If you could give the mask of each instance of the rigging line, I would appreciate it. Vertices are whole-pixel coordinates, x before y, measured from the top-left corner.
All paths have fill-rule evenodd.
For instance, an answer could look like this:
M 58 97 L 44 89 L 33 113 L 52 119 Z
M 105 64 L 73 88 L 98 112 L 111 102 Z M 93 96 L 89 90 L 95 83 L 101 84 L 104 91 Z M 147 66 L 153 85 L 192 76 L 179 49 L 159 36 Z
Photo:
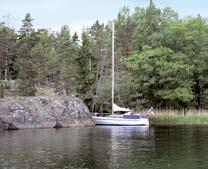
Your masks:
M 120 87 L 121 86 L 117 84 L 120 84 L 119 81 L 120 79 L 119 78 L 123 75 L 119 73 L 120 68 L 118 63 L 119 63 L 118 59 L 119 59 L 117 56 L 117 63 L 115 60 L 115 79 L 114 77 L 115 81 L 115 85 L 116 83 L 117 85 L 115 90 L 117 93 L 116 92 L 117 96 L 118 102 L 121 103 L 122 106 L 124 106 L 124 102 L 123 101 L 124 99 L 121 100 Z
M 108 52 L 108 48 L 111 35 L 112 31 L 110 31 L 109 36 L 107 42 L 108 46 L 107 44 L 107 49 L 105 51 L 104 58 L 101 66 L 100 73 L 99 71 L 100 77 L 99 76 L 98 81 L 96 85 L 96 93 L 94 97 L 93 95 L 93 99 L 92 112 L 93 112 L 95 106 L 96 100 L 98 96 L 100 88 L 100 84 L 103 77 L 103 71 L 104 67 Z

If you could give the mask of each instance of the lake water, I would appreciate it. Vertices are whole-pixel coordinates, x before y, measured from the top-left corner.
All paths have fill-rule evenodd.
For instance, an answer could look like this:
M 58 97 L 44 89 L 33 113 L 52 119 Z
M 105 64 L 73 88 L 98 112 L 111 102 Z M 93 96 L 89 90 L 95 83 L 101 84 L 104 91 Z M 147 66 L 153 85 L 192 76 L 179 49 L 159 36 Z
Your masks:
M 146 127 L 117 127 L 112 127 L 78 128 L 54 129 L 25 130 L 13 131 L 4 131 L 0 132 L 0 169 L 11 169 L 30 169 L 35 168 L 40 169 L 45 168 L 80 169 L 208 169 L 208 126 L 168 126 Z

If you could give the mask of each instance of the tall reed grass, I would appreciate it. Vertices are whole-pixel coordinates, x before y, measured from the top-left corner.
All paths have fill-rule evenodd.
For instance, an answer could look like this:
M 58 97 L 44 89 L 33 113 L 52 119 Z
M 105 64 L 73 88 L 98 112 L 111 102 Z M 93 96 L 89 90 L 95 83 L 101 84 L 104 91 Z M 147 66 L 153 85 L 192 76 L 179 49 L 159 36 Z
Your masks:
M 207 124 L 208 126 L 208 110 L 204 109 L 197 110 L 191 109 L 193 110 L 172 110 L 165 109 L 161 110 L 156 110 L 156 111 L 155 115 L 150 115 L 150 123 L 151 125 L 164 124 Z

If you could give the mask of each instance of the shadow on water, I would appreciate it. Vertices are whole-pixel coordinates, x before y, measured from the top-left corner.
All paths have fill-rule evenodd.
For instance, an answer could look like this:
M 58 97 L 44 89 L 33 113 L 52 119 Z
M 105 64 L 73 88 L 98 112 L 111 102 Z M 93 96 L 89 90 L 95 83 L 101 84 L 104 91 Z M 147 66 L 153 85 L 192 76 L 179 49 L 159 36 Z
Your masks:
M 208 150 L 207 146 L 208 140 L 208 126 L 165 126 L 143 127 L 120 127 L 113 126 L 99 127 L 91 128 L 83 128 L 53 129 L 31 130 L 9 131 L 0 132 L 0 168 L 63 168 L 68 169 L 79 168 L 100 169 L 117 168 L 122 169 L 127 168 L 132 169 L 136 168 L 143 169 L 161 169 L 165 168 L 176 169 L 201 169 L 208 168 L 208 158 L 207 154 Z

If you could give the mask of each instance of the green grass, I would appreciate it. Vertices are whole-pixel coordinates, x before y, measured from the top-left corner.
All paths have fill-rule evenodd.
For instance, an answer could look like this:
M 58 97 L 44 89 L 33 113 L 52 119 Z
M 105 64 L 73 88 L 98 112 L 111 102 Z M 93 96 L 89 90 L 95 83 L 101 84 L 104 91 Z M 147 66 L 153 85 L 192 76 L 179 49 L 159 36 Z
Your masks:
M 156 116 L 151 116 L 149 120 L 150 120 L 150 124 L 152 125 L 169 124 L 167 125 L 182 124 L 208 124 L 208 115 L 185 115 L 187 116 L 181 115 L 160 115 Z

